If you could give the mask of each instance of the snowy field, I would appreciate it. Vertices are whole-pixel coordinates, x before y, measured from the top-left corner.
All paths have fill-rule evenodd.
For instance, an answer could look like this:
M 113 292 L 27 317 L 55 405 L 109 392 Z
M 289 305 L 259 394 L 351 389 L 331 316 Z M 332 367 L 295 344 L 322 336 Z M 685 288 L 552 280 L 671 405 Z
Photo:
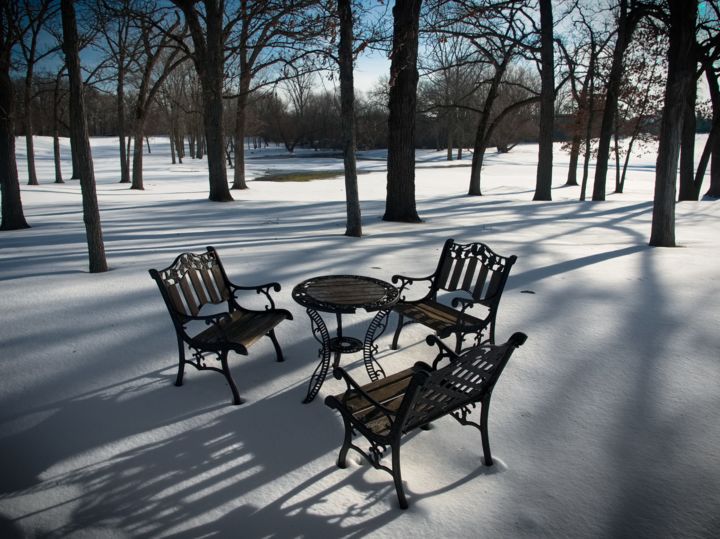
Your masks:
M 533 202 L 537 147 L 521 145 L 506 155 L 488 154 L 483 174 L 483 197 L 466 198 L 470 160 L 445 162 L 442 153 L 419 152 L 416 180 L 420 225 L 383 222 L 386 175 L 382 159 L 359 161 L 364 238 L 346 238 L 343 178 L 299 183 L 255 182 L 232 203 L 209 203 L 205 160 L 170 165 L 168 141 L 151 139 L 152 154 L 145 156 L 145 191 L 133 191 L 120 184 L 115 139 L 94 139 L 92 145 L 109 273 L 89 274 L 78 181 L 54 184 L 51 141 L 37 138 L 39 187 L 27 187 L 23 139 L 17 142 L 24 209 L 31 229 L 0 234 L 0 537 L 169 537 L 308 538 L 361 537 L 612 538 L 717 537 L 720 521 L 720 201 L 683 202 L 677 205 L 677 249 L 649 248 L 655 154 L 633 161 L 624 195 L 609 194 L 607 202 L 577 202 L 579 189 L 564 187 L 568 157 L 556 150 L 553 202 Z M 351 272 L 389 280 L 394 273 L 423 276 L 433 271 L 442 242 L 450 236 L 460 242 L 482 241 L 501 254 L 518 256 L 499 309 L 497 339 L 503 341 L 516 331 L 528 333 L 528 342 L 516 352 L 495 389 L 490 417 L 490 440 L 497 465 L 484 468 L 479 433 L 446 418 L 405 441 L 401 460 L 410 509 L 400 511 L 390 476 L 363 463 L 355 453 L 347 470 L 334 466 L 343 435 L 340 418 L 322 403 L 326 395 L 339 392 L 344 384 L 330 377 L 313 403 L 300 404 L 318 356 L 305 311 L 291 300 L 291 287 L 307 277 Z M 220 374 L 187 368 L 184 387 L 175 388 L 176 342 L 170 319 L 148 269 L 166 267 L 180 252 L 201 250 L 215 245 L 232 280 L 245 285 L 279 280 L 278 304 L 295 315 L 277 329 L 287 360 L 276 364 L 270 340 L 262 340 L 246 357 L 232 357 L 231 367 L 245 404 L 231 407 L 229 390 Z M 247 155 L 249 179 L 272 171 L 341 169 L 341 160 L 323 157 L 290 158 L 274 149 Z M 433 357 L 421 325 L 404 330 L 401 350 L 390 351 L 388 333 L 380 341 L 380 362 L 390 372 Z M 345 319 L 346 333 L 362 335 L 371 317 L 364 312 Z M 359 354 L 342 360 L 357 380 L 368 381 Z

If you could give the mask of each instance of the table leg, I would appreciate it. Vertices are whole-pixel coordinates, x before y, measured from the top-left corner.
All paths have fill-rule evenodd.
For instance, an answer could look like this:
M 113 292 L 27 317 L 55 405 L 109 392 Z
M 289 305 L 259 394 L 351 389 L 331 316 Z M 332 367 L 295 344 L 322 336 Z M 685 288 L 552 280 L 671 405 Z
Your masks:
M 308 391 L 303 403 L 308 403 L 312 401 L 319 391 L 326 377 L 329 368 L 331 351 L 330 348 L 330 337 L 325 323 L 317 311 L 309 308 L 306 311 L 310 319 L 313 337 L 322 345 L 319 351 L 320 362 L 316 368 L 310 380 Z
M 375 358 L 378 348 L 375 342 L 384 332 L 388 325 L 389 315 L 392 310 L 380 310 L 375 315 L 366 333 L 363 350 L 363 360 L 368 374 L 371 380 L 375 381 L 382 377 L 386 376 L 384 370 Z

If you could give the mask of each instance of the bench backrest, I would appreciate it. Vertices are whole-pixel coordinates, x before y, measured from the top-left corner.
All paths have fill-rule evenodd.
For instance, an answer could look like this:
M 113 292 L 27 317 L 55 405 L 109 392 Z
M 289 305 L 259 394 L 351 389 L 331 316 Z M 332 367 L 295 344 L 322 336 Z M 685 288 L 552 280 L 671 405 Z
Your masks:
M 217 304 L 228 301 L 230 294 L 227 278 L 217 253 L 213 247 L 207 247 L 207 251 L 201 254 L 189 253 L 181 253 L 170 266 L 161 270 L 150 270 L 151 275 L 157 283 L 174 320 L 177 315 L 196 316 L 205 304 Z
M 444 357 L 450 358 L 448 364 L 417 378 L 413 387 L 409 387 L 400 414 L 405 416 L 401 423 L 403 432 L 411 430 L 473 403 L 477 403 L 490 394 L 514 350 L 525 342 L 526 335 L 519 332 L 514 334 L 506 343 L 499 345 L 484 343 L 471 348 L 461 355 L 456 355 L 448 350 Z
M 474 301 L 482 303 L 489 306 L 498 303 L 512 266 L 518 258 L 514 255 L 507 257 L 501 256 L 492 251 L 487 245 L 480 243 L 458 244 L 452 239 L 448 239 L 444 244 L 433 285 L 435 291 L 443 290 L 452 292 L 462 290 L 470 294 Z

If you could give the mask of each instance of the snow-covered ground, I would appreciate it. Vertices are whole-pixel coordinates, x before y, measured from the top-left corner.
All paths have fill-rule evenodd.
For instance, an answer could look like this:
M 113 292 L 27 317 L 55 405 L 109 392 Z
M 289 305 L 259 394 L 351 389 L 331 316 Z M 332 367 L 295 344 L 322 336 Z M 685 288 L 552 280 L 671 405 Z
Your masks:
M 93 139 L 92 145 L 109 273 L 89 274 L 78 181 L 53 184 L 51 141 L 39 137 L 36 141 L 40 187 L 27 187 L 22 139 L 17 143 L 24 209 L 32 229 L 0 233 L 0 536 L 5 537 L 484 537 L 716 537 L 720 526 L 720 264 L 720 201 L 683 202 L 677 205 L 677 249 L 649 248 L 655 154 L 634 160 L 624 195 L 609 194 L 607 202 L 578 202 L 578 187 L 563 187 L 568 156 L 556 151 L 553 202 L 532 202 L 537 147 L 521 145 L 506 155 L 489 154 L 483 173 L 483 197 L 466 197 L 470 160 L 445 162 L 442 153 L 419 152 L 416 187 L 421 225 L 382 222 L 386 177 L 383 160 L 359 161 L 364 238 L 346 238 L 343 178 L 299 183 L 254 182 L 231 203 L 209 203 L 205 160 L 170 165 L 167 140 L 152 140 L 152 154 L 145 156 L 145 191 L 132 191 L 120 183 L 115 139 Z M 342 383 L 330 377 L 313 403 L 300 404 L 318 357 L 306 312 L 290 298 L 293 285 L 319 274 L 355 273 L 388 279 L 394 274 L 426 275 L 433 270 L 443 241 L 450 236 L 460 242 L 483 241 L 501 254 L 518 256 L 498 313 L 498 341 L 519 330 L 530 336 L 513 357 L 495 390 L 489 435 L 497 465 L 484 468 L 479 433 L 446 418 L 404 441 L 402 463 L 410 509 L 400 511 L 390 476 L 363 463 L 354 453 L 348 470 L 334 466 L 343 433 L 339 417 L 323 404 L 324 396 L 342 390 Z M 296 317 L 277 328 L 287 362 L 276 363 L 269 339 L 253 347 L 249 357 L 233 357 L 232 370 L 246 404 L 233 407 L 222 375 L 187 369 L 184 387 L 175 388 L 176 346 L 170 319 L 148 269 L 166 267 L 181 251 L 201 251 L 207 244 L 217 247 L 232 280 L 250 285 L 277 279 L 284 287 L 276 299 Z M 270 150 L 247 155 L 250 179 L 269 171 L 342 169 L 338 158 L 288 157 Z M 380 339 L 382 365 L 391 372 L 432 356 L 420 325 L 405 330 L 400 351 L 389 350 L 389 334 Z M 370 318 L 364 312 L 346 319 L 346 333 L 363 334 Z M 359 354 L 342 361 L 360 381 L 367 380 Z

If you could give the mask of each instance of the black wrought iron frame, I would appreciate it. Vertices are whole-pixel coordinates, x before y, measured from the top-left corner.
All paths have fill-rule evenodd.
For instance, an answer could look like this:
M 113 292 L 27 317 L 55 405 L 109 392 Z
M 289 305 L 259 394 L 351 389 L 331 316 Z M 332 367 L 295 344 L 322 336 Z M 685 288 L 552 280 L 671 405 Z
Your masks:
M 517 259 L 515 255 L 505 257 L 496 253 L 485 244 L 480 242 L 465 244 L 458 244 L 451 238 L 445 241 L 436 270 L 430 275 L 423 277 L 413 277 L 397 274 L 391 278 L 393 283 L 399 283 L 400 303 L 420 304 L 426 301 L 436 302 L 439 290 L 459 291 L 464 290 L 469 294 L 469 298 L 460 296 L 454 297 L 451 301 L 451 306 L 457 311 L 457 324 L 443 332 L 439 332 L 438 336 L 444 339 L 454 334 L 456 338 L 455 352 L 460 353 L 468 336 L 473 336 L 473 343 L 469 346 L 475 346 L 486 340 L 495 343 L 495 325 L 498 306 L 510 271 Z M 466 259 L 472 257 L 480 259 L 484 267 L 498 275 L 496 295 L 480 300 L 480 290 L 469 290 L 448 285 L 449 275 L 441 275 L 449 259 Z M 477 304 L 481 304 L 488 308 L 488 316 L 476 324 L 467 324 L 466 313 Z M 398 323 L 394 333 L 391 348 L 397 349 L 400 335 L 404 327 L 418 322 L 413 319 L 408 319 L 398 311 Z M 408 300 L 405 293 L 418 282 L 427 282 L 428 292 L 419 299 Z
M 176 333 L 178 349 L 178 368 L 175 385 L 182 387 L 186 363 L 198 370 L 209 370 L 222 373 L 230 388 L 233 399 L 233 404 L 238 405 L 245 402 L 240 396 L 228 365 L 228 355 L 230 351 L 243 355 L 249 355 L 246 347 L 238 343 L 232 343 L 226 339 L 215 344 L 199 341 L 188 333 L 188 324 L 194 321 L 200 321 L 209 325 L 214 325 L 219 333 L 223 334 L 222 321 L 230 319 L 230 314 L 236 311 L 250 312 L 238 302 L 238 291 L 254 291 L 266 299 L 265 311 L 272 311 L 283 314 L 286 319 L 293 319 L 292 315 L 289 311 L 276 308 L 270 291 L 278 292 L 282 289 L 279 283 L 272 282 L 254 286 L 244 286 L 235 284 L 230 281 L 217 252 L 212 246 L 208 246 L 205 253 L 182 253 L 166 268 L 159 270 L 153 269 L 149 270 L 151 277 L 156 281 L 171 317 Z M 209 278 L 204 283 L 207 292 L 211 297 L 206 298 L 209 303 L 227 303 L 228 311 L 209 315 L 191 315 L 181 312 L 174 307 L 176 301 L 169 295 L 168 286 L 178 283 L 192 270 L 203 272 L 219 271 L 214 280 Z M 273 327 L 267 334 L 273 345 L 278 363 L 285 360 Z M 213 355 L 220 364 L 219 368 L 205 363 Z M 191 351 L 191 358 L 186 358 L 185 345 Z
M 375 343 L 387 328 L 390 308 L 398 299 L 399 293 L 393 285 L 377 279 L 353 275 L 332 275 L 312 278 L 302 282 L 293 289 L 292 295 L 294 300 L 305 307 L 311 324 L 312 335 L 321 346 L 318 351 L 319 362 L 311 376 L 307 393 L 302 403 L 310 403 L 315 399 L 327 376 L 330 366 L 331 356 L 333 368 L 338 368 L 342 354 L 362 351 L 364 365 L 369 377 L 373 381 L 385 376 L 385 372 L 375 357 L 378 347 Z M 340 278 L 361 281 L 371 281 L 385 288 L 386 292 L 381 299 L 370 301 L 358 306 L 345 306 L 341 304 L 318 300 L 307 293 L 308 288 L 320 281 Z M 370 312 L 377 310 L 367 330 L 363 341 L 343 334 L 342 315 L 355 313 L 358 307 Z M 336 337 L 331 337 L 326 324 L 319 311 L 336 314 Z

